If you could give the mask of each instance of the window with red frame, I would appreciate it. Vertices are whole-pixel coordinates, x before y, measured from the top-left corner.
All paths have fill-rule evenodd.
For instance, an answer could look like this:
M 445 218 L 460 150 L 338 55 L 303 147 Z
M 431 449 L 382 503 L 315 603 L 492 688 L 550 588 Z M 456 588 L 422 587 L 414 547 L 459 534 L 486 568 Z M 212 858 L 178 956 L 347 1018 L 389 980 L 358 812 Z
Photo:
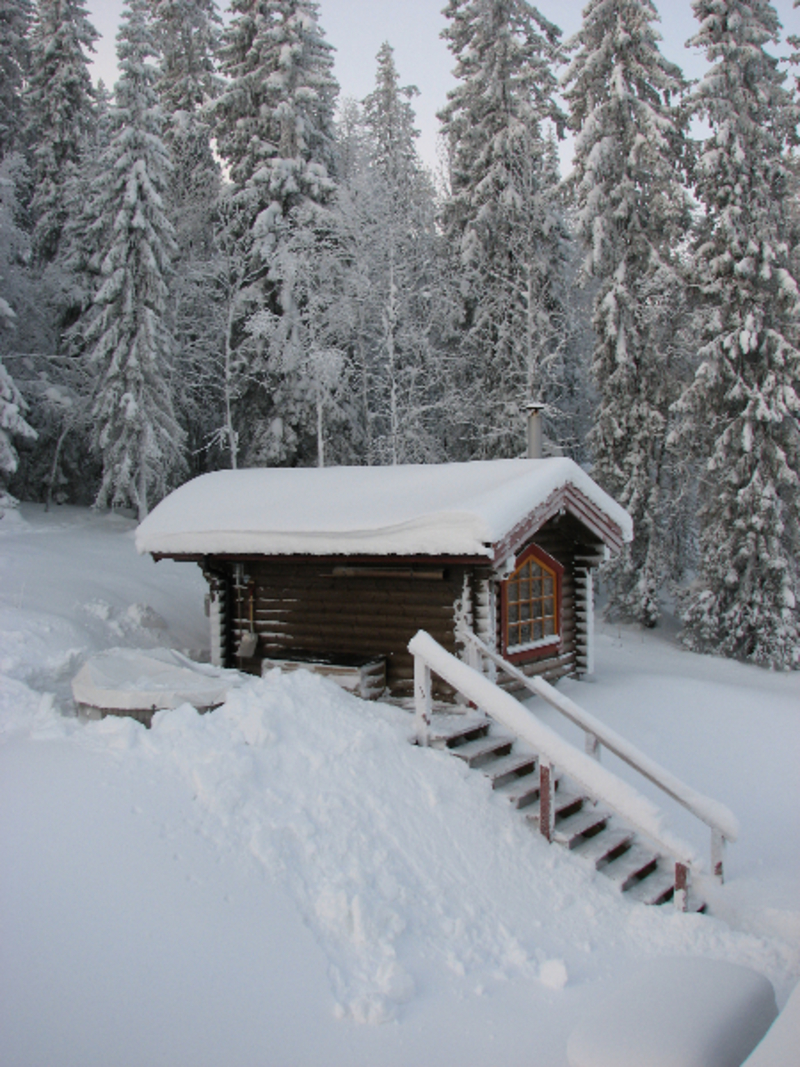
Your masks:
M 560 638 L 560 587 L 563 567 L 541 550 L 532 546 L 523 555 L 517 567 L 503 585 L 503 612 L 504 634 L 506 653 L 513 654 L 533 651 L 557 643 Z

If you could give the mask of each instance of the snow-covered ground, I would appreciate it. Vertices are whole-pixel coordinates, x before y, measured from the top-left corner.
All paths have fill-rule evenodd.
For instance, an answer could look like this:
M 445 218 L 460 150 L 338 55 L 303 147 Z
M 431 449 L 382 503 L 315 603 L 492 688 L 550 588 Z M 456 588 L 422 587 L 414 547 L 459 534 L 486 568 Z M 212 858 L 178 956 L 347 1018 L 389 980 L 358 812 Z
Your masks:
M 800 678 L 682 652 L 671 629 L 600 628 L 595 679 L 563 683 L 563 690 L 691 784 L 728 805 L 741 820 L 741 839 L 727 852 L 727 885 L 707 888 L 714 915 L 706 917 L 631 904 L 601 877 L 530 832 L 478 774 L 444 753 L 410 747 L 408 713 L 384 705 L 366 704 L 303 672 L 251 681 L 211 715 L 186 707 L 157 715 L 151 731 L 126 718 L 83 723 L 70 714 L 69 681 L 89 653 L 108 647 L 174 647 L 198 657 L 207 640 L 199 569 L 136 556 L 131 521 L 78 509 L 25 507 L 0 521 L 0 1059 L 4 1067 L 204 1067 L 364 1067 L 530 1065 L 565 1067 L 567 1040 L 586 1012 L 641 964 L 657 957 L 695 955 L 747 965 L 770 979 L 782 1007 L 800 976 L 800 789 Z M 679 809 L 670 815 L 672 826 L 707 854 L 706 833 Z M 534 704 L 549 724 L 569 735 L 569 726 Z

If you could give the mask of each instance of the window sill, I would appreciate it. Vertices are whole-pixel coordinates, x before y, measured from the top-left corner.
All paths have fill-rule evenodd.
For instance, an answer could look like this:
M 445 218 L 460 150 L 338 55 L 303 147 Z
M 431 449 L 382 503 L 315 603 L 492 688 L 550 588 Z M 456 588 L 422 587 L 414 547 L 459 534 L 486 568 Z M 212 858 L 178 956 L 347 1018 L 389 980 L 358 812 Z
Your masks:
M 544 656 L 559 649 L 561 641 L 560 635 L 552 635 L 523 646 L 514 646 L 505 650 L 505 654 L 512 663 L 523 662 Z

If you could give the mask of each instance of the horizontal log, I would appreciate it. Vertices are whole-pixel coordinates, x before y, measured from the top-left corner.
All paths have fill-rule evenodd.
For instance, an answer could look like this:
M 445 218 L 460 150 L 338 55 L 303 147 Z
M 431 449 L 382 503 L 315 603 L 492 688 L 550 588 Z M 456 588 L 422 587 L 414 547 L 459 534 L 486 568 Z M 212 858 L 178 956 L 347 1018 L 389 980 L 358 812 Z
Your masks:
M 416 569 L 412 567 L 402 568 L 390 568 L 370 567 L 362 565 L 342 566 L 334 567 L 332 572 L 333 578 L 356 578 L 401 579 L 439 581 L 443 580 L 445 573 L 444 568 Z
M 366 590 L 390 587 L 423 589 L 427 586 L 435 587 L 444 582 L 449 585 L 463 587 L 463 571 L 448 568 L 440 571 L 414 572 L 409 570 L 406 576 L 399 571 L 381 573 L 374 569 L 356 576 L 355 572 L 349 574 L 342 571 L 336 574 L 331 570 L 300 569 L 293 571 L 289 569 L 277 569 L 272 572 L 255 570 L 247 576 L 259 586 L 277 588 L 289 587 L 296 588 L 308 588 L 322 585 L 328 588 L 360 587 Z
M 337 630 L 327 632 L 315 631 L 296 631 L 289 632 L 272 631 L 268 633 L 259 633 L 259 649 L 266 646 L 288 650 L 297 649 L 313 649 L 323 652 L 340 652 L 388 655 L 404 654 L 406 645 L 416 633 L 408 631 L 390 636 L 362 631 L 348 632 Z M 454 648 L 453 633 L 440 632 L 431 636 L 448 649 Z
M 287 619 L 255 619 L 254 628 L 257 633 L 275 632 L 283 634 L 287 633 L 332 634 L 342 633 L 368 635 L 383 639 L 403 639 L 403 635 L 413 634 L 418 629 L 430 630 L 440 634 L 451 634 L 455 631 L 453 618 L 441 617 L 432 617 L 424 620 L 399 617 L 379 621 L 350 616 L 330 616 L 312 618 L 295 616 Z M 231 620 L 232 630 L 250 629 L 250 620 L 242 618 Z
M 330 618 L 351 616 L 356 613 L 360 618 L 382 619 L 389 615 L 406 618 L 423 618 L 454 617 L 454 603 L 437 603 L 411 604 L 393 601 L 389 607 L 385 602 L 363 603 L 354 599 L 353 601 L 322 602 L 297 604 L 286 601 L 275 601 L 271 603 L 260 601 L 254 605 L 254 614 L 260 618 L 279 617 L 321 617 Z M 242 610 L 234 613 L 237 618 L 249 618 L 249 609 L 243 605 Z
M 434 617 L 453 616 L 455 609 L 452 601 L 429 601 L 418 603 L 408 603 L 400 599 L 392 600 L 384 597 L 382 601 L 364 602 L 354 599 L 332 601 L 263 600 L 253 605 L 254 612 L 265 614 L 291 614 L 300 617 L 315 617 L 322 615 L 329 617 L 356 615 L 373 619 L 378 619 L 393 615 L 422 618 L 428 616 Z M 249 616 L 250 610 L 249 605 L 233 606 L 232 614 L 241 617 Z
M 409 589 L 373 590 L 360 590 L 356 587 L 341 588 L 337 589 L 323 586 L 314 586 L 304 590 L 297 587 L 259 588 L 253 603 L 266 605 L 285 604 L 302 605 L 305 610 L 312 610 L 315 606 L 329 605 L 333 607 L 347 605 L 358 605 L 361 609 L 386 610 L 388 604 L 395 605 L 422 606 L 430 604 L 451 606 L 462 597 L 459 589 L 440 582 L 429 591 L 420 590 L 418 586 Z M 243 596 L 239 602 L 234 597 L 232 603 L 249 604 L 249 597 Z

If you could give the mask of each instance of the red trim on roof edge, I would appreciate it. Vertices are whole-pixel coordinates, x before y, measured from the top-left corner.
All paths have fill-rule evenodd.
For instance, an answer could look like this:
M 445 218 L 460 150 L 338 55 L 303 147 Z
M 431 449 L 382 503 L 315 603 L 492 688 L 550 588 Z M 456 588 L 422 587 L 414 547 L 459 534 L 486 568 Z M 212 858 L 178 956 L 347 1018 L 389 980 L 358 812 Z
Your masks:
M 568 484 L 554 491 L 546 500 L 508 532 L 494 547 L 494 560 L 496 564 L 502 563 L 522 546 L 548 521 L 562 510 L 568 511 L 613 551 L 619 551 L 625 543 L 622 531 L 600 508 L 573 485 Z

